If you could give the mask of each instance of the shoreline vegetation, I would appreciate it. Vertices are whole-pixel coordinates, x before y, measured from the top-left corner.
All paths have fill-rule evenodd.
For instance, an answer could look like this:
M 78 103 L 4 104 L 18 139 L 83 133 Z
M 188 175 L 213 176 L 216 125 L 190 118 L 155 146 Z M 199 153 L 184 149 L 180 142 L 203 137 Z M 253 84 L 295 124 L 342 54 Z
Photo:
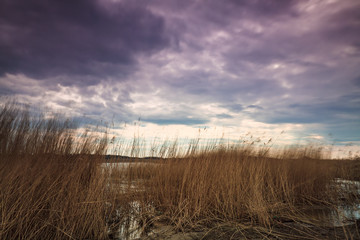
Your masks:
M 180 155 L 176 143 L 168 143 L 158 147 L 163 153 L 160 158 L 152 157 L 143 158 L 106 155 L 111 142 L 106 131 L 101 136 L 93 134 L 89 131 L 79 132 L 74 122 L 54 117 L 37 116 L 14 104 L 6 104 L 0 111 L 0 239 L 215 239 L 359 239 L 360 220 L 346 216 L 340 209 L 359 209 L 360 199 L 360 160 L 329 160 L 320 148 L 300 146 L 276 151 L 275 155 L 268 155 L 271 145 L 256 149 L 252 144 L 226 145 L 211 145 L 200 149 L 196 144 L 190 145 L 185 153 Z M 336 214 L 340 223 L 336 224 L 330 218 Z

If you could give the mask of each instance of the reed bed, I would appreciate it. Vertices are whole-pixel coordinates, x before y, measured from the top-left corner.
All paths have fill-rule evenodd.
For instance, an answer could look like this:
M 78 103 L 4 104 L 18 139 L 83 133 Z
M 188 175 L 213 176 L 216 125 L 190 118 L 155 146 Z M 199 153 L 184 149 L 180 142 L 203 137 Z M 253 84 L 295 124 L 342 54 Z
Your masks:
M 121 167 L 104 167 L 103 163 L 110 161 L 105 158 L 110 142 L 107 132 L 95 135 L 89 131 L 79 132 L 75 123 L 57 116 L 53 117 L 32 114 L 24 106 L 13 104 L 6 104 L 0 112 L 0 239 L 95 239 L 124 238 L 140 228 L 144 238 L 149 231 L 159 224 L 170 226 L 177 231 L 211 231 L 215 229 L 224 238 L 240 239 L 246 236 L 246 232 L 255 231 L 263 236 L 281 239 L 291 239 L 290 235 L 297 225 L 282 225 L 290 229 L 282 232 L 273 228 L 287 222 L 302 223 L 316 225 L 317 223 L 305 217 L 305 209 L 312 207 L 323 207 L 330 208 L 341 202 L 355 203 L 359 201 L 359 196 L 355 194 L 358 189 L 339 194 L 339 189 L 332 186 L 336 178 L 357 179 L 359 172 L 355 161 L 338 161 L 326 160 L 322 148 L 306 147 L 294 147 L 270 153 L 270 145 L 258 149 L 252 144 L 223 145 L 215 144 L 200 148 L 195 140 L 185 151 L 180 151 L 176 142 L 171 143 L 167 142 L 158 147 L 159 158 L 139 159 L 139 145 L 141 141 L 133 141 L 131 162 Z M 314 239 L 313 228 L 295 232 L 304 239 Z M 349 239 L 355 239 L 360 236 L 345 228 L 342 235 Z M 119 231 L 127 233 L 120 236 Z
M 97 166 L 103 159 L 103 155 L 106 148 L 106 136 L 98 139 L 86 133 L 76 133 L 76 127 L 74 123 L 68 120 L 61 120 L 57 118 L 50 118 L 46 119 L 40 115 L 31 115 L 27 109 L 20 108 L 13 104 L 8 104 L 0 112 L 0 212 L 1 219 L 0 239 L 104 239 L 108 237 L 105 226 L 105 214 L 106 210 L 104 202 L 109 196 L 105 189 L 106 179 Z
M 280 150 L 271 154 L 263 148 L 257 148 L 252 145 L 239 144 L 235 145 L 210 146 L 204 149 L 195 148 L 191 145 L 185 155 L 160 159 L 154 164 L 145 165 L 141 162 L 127 167 L 121 170 L 121 175 L 129 183 L 137 182 L 139 191 L 133 192 L 134 200 L 140 205 L 138 215 L 142 217 L 143 230 L 150 229 L 157 224 L 169 224 L 180 232 L 193 231 L 199 231 L 232 232 L 224 238 L 241 239 L 246 238 L 248 232 L 256 232 L 257 237 L 284 239 L 316 239 L 323 237 L 318 235 L 318 231 L 325 232 L 329 229 L 324 226 L 324 222 L 309 214 L 315 209 L 322 211 L 336 211 L 337 206 L 344 204 L 360 204 L 357 186 L 346 194 L 335 184 L 335 179 L 356 179 L 359 173 L 354 166 L 359 166 L 360 162 L 353 160 L 344 160 L 338 161 L 326 159 L 327 155 L 323 153 L 322 148 L 315 148 L 311 146 L 303 147 L 297 146 Z M 352 230 L 344 226 L 340 232 L 333 232 L 332 238 L 356 239 L 360 237 L 358 229 Z
M 177 227 L 181 228 L 189 226 L 203 225 L 209 221 L 215 220 L 239 222 L 246 222 L 263 226 L 270 226 L 273 219 L 288 218 L 297 211 L 298 207 L 310 204 L 330 204 L 329 195 L 333 194 L 329 188 L 331 182 L 338 172 L 334 166 L 329 166 L 318 159 L 302 158 L 288 158 L 284 156 L 280 158 L 261 157 L 251 154 L 247 154 L 247 149 L 240 146 L 235 149 L 232 145 L 231 149 L 224 148 L 220 150 L 195 154 L 182 158 L 164 159 L 161 163 L 148 166 L 139 165 L 130 167 L 126 173 L 130 181 L 141 179 L 142 188 L 146 190 L 139 193 L 144 205 L 150 204 L 157 207 L 158 211 Z

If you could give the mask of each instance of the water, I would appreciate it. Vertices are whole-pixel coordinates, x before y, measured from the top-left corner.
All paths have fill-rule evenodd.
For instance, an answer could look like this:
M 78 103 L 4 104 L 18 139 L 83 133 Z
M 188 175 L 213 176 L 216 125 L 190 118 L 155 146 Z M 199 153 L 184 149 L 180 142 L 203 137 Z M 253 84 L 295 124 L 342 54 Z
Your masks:
M 130 166 L 135 166 L 139 164 L 139 163 L 135 162 L 109 162 L 105 163 L 102 163 L 101 166 L 103 168 L 109 169 L 111 171 L 113 169 L 117 169 L 126 168 Z M 141 163 L 142 164 L 150 164 L 148 163 Z
M 308 217 L 309 221 L 312 221 L 324 226 L 335 227 L 339 227 L 347 225 L 354 224 L 355 221 L 360 219 L 360 182 L 342 179 L 335 179 L 330 187 L 337 191 L 339 194 L 339 204 L 334 206 L 331 208 L 310 208 L 304 212 L 307 217 Z M 350 204 L 345 201 L 349 196 L 353 196 L 356 201 Z
M 335 179 L 334 184 L 338 186 L 338 191 L 341 192 L 341 196 L 342 194 L 345 199 L 347 194 L 353 196 L 356 200 L 354 204 L 352 205 L 346 204 L 346 203 L 338 205 L 337 208 L 332 214 L 334 217 L 334 225 L 339 225 L 350 224 L 354 222 L 355 220 L 359 220 L 360 218 L 360 181 L 355 181 L 340 179 Z
M 112 239 L 116 239 L 127 240 L 136 239 L 140 238 L 142 232 L 140 226 L 139 218 L 141 211 L 140 205 L 138 201 L 134 201 L 126 204 L 126 206 L 121 206 L 113 212 L 112 216 L 108 216 L 109 235 Z M 121 172 L 118 176 L 116 174 L 108 179 L 107 188 L 114 188 L 120 193 L 124 193 L 144 191 L 140 187 L 140 180 L 134 180 L 130 182 L 126 179 L 122 179 Z M 110 174 L 114 171 L 120 171 L 129 167 L 132 166 L 138 165 L 139 163 L 133 162 L 118 162 L 116 163 L 104 163 L 100 166 Z M 112 207 L 110 203 L 106 203 L 110 209 Z M 122 211 L 121 207 L 127 210 Z M 151 164 L 149 163 L 141 163 L 142 164 Z
M 122 214 L 120 210 L 115 210 L 115 215 L 114 213 L 113 219 L 122 219 L 122 220 L 121 223 L 123 224 L 114 224 L 116 225 L 110 227 L 109 232 L 109 236 L 110 234 L 112 239 L 117 239 L 126 240 L 137 239 L 141 237 L 142 231 L 141 231 L 139 219 L 140 205 L 137 201 L 135 201 L 130 203 L 130 212 L 127 213 L 125 219 L 123 219 L 122 218 Z

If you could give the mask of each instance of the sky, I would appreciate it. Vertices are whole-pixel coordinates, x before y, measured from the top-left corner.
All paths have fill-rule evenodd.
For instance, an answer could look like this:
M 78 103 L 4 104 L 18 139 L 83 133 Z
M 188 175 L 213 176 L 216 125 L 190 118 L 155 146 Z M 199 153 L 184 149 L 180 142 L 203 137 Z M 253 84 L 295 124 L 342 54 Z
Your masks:
M 1 0 L 0 5 L 0 94 L 2 101 L 11 98 L 46 110 L 58 112 L 87 123 L 95 121 L 112 124 L 113 133 L 125 137 L 131 137 L 138 134 L 145 138 L 155 137 L 189 139 L 194 137 L 240 139 L 248 134 L 265 139 L 271 137 L 282 143 L 294 144 L 307 141 L 342 146 L 360 146 L 360 0 L 196 0 L 55 0 L 51 1 L 35 0 Z

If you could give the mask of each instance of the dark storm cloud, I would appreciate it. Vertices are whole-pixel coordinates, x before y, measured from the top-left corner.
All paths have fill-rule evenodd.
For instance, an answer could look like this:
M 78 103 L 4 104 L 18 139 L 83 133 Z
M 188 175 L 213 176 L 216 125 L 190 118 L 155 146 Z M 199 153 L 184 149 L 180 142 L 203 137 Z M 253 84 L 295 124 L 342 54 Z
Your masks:
M 340 48 L 338 47 L 352 46 L 357 49 L 356 54 L 351 55 L 360 57 L 360 45 L 358 29 L 360 29 L 359 12 L 358 8 L 351 7 L 347 7 L 325 17 L 319 22 L 311 22 L 307 14 L 297 9 L 297 5 L 302 1 L 290 1 L 286 4 L 280 4 L 276 1 L 266 1 L 266 4 L 259 0 L 251 4 L 246 2 L 238 5 L 244 7 L 246 13 L 245 17 L 236 7 L 229 7 L 229 13 L 225 15 L 230 33 L 234 27 L 243 21 L 245 26 L 241 31 L 234 39 L 236 41 L 229 50 L 223 52 L 223 58 L 226 62 L 226 70 L 236 73 L 240 73 L 248 69 L 247 63 L 256 64 L 260 68 L 277 61 L 297 64 L 309 68 L 327 65 L 317 60 L 307 61 L 305 56 L 313 56 L 325 58 L 329 61 L 338 56 L 332 55 L 333 50 Z M 296 21 L 300 22 L 291 29 L 291 24 Z M 328 70 L 337 71 L 336 67 Z M 209 9 L 209 14 L 214 13 Z M 246 28 L 247 23 L 250 29 Z M 290 24 L 285 25 L 286 21 Z M 219 2 L 219 8 L 222 8 Z
M 304 25 L 309 24 L 309 30 L 302 33 L 295 28 L 280 28 L 283 21 L 266 14 L 257 19 L 252 15 L 247 19 L 261 24 L 262 30 L 257 37 L 244 31 L 238 37 L 239 44 L 235 45 L 223 54 L 227 70 L 239 74 L 246 72 L 250 76 L 257 73 L 249 71 L 248 62 L 258 67 L 257 71 L 261 71 L 272 63 L 278 62 L 301 68 L 300 73 L 289 73 L 281 76 L 293 86 L 289 89 L 279 88 L 270 90 L 273 96 L 280 96 L 287 93 L 290 98 L 285 101 L 295 103 L 286 107 L 273 97 L 269 99 L 268 103 L 275 102 L 271 107 L 271 103 L 262 113 L 249 114 L 255 119 L 262 122 L 273 123 L 311 123 L 332 124 L 344 122 L 351 123 L 356 116 L 360 116 L 360 102 L 353 96 L 338 97 L 325 94 L 343 93 L 347 87 L 349 92 L 359 90 L 359 79 L 349 81 L 354 75 L 358 75 L 358 71 L 352 65 L 360 55 L 359 42 L 360 17 L 358 8 L 345 8 L 340 10 L 334 15 L 327 16 L 313 28 L 311 28 L 313 23 L 305 21 L 307 19 L 302 17 L 302 13 L 297 12 L 290 3 L 288 9 L 292 14 L 277 13 L 290 20 L 303 20 Z M 343 52 L 343 56 L 339 57 L 340 50 L 350 46 L 355 47 L 349 52 Z M 271 25 L 261 23 L 264 16 L 269 18 Z M 359 134 L 359 125 L 351 130 Z M 309 104 L 307 98 L 316 100 L 315 95 L 318 99 Z M 264 92 L 260 91 L 259 97 L 264 97 Z M 254 86 L 254 92 L 259 90 L 258 86 Z M 341 126 L 346 129 L 346 124 Z M 278 80 L 275 75 L 274 80 Z
M 164 47 L 169 42 L 164 34 L 164 23 L 163 19 L 153 14 L 141 5 L 136 6 L 130 2 L 116 3 L 109 3 L 92 0 L 65 1 L 57 0 L 53 1 L 31 0 L 2 0 L 0 4 L 0 74 L 11 73 L 11 74 L 22 73 L 36 79 L 67 75 L 76 76 L 70 80 L 64 80 L 66 84 L 86 82 L 87 85 L 95 84 L 102 78 L 113 76 L 121 77 L 132 71 L 136 61 L 134 57 L 139 53 L 150 53 Z
M 245 118 L 275 126 L 286 124 L 300 124 L 308 132 L 307 126 L 317 125 L 331 133 L 331 128 L 339 128 L 338 132 L 349 133 L 352 137 L 359 133 L 359 124 L 355 123 L 360 113 L 358 96 L 360 92 L 359 68 L 360 44 L 359 0 L 320 1 L 314 0 L 222 0 L 195 1 L 191 0 L 157 0 L 149 1 L 117 0 L 44 1 L 38 0 L 2 0 L 0 4 L 0 94 L 29 96 L 38 101 L 44 101 L 43 92 L 46 99 L 67 109 L 72 109 L 88 115 L 111 119 L 113 115 L 118 115 L 120 119 L 130 122 L 142 115 L 143 121 L 163 125 L 184 124 L 193 126 L 207 123 L 237 125 Z

